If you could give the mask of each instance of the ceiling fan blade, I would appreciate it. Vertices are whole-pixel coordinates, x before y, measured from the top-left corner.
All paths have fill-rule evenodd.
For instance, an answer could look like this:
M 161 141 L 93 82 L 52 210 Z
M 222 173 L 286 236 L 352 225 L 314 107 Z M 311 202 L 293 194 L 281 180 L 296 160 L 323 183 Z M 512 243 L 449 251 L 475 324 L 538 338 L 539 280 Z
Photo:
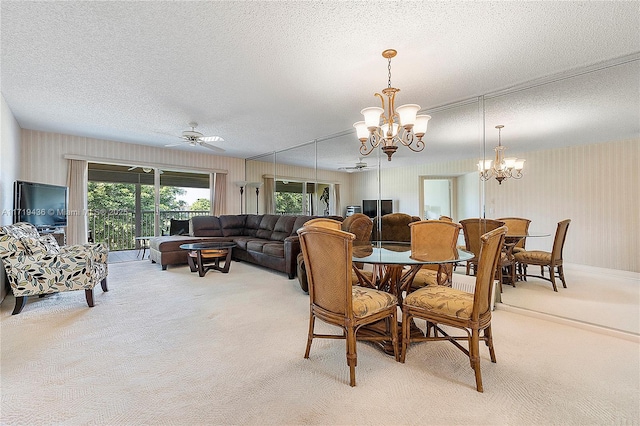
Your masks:
M 185 143 L 184 140 L 183 142 L 179 142 L 171 144 L 163 145 L 166 147 L 171 147 L 181 145 Z
M 133 166 L 129 168 L 128 167 L 127 171 L 131 171 L 137 168 L 139 166 Z
M 222 137 L 218 136 L 208 136 L 204 137 L 200 137 L 199 140 L 203 142 L 223 142 L 224 140 Z
M 199 144 L 204 147 L 210 149 L 214 151 L 220 152 L 224 152 L 226 151 L 222 148 L 209 144 L 205 142 L 200 142 Z

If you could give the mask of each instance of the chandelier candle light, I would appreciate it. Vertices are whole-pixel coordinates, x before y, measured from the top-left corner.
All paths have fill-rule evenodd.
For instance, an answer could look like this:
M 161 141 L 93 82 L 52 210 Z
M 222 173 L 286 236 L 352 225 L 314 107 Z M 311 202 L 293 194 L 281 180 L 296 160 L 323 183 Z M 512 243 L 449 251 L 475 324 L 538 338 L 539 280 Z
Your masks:
M 509 178 L 519 179 L 523 176 L 522 172 L 525 160 L 523 159 L 518 159 L 514 157 L 504 158 L 504 153 L 505 147 L 501 145 L 501 131 L 504 125 L 498 125 L 495 127 L 499 132 L 499 141 L 498 146 L 495 147 L 495 160 L 480 160 L 477 165 L 481 179 L 486 181 L 494 176 L 500 185 L 504 179 Z
M 382 56 L 388 59 L 388 87 L 381 92 L 386 96 L 386 105 L 384 96 L 378 93 L 373 94 L 381 99 L 382 108 L 376 107 L 364 108 L 361 112 L 365 119 L 354 124 L 358 138 L 361 142 L 360 154 L 367 155 L 380 145 L 382 150 L 388 157 L 388 162 L 396 151 L 399 143 L 418 153 L 423 150 L 425 145 L 422 139 L 427 129 L 428 122 L 432 117 L 428 115 L 416 115 L 421 107 L 416 104 L 407 104 L 395 108 L 395 94 L 401 90 L 391 86 L 391 58 L 396 57 L 397 51 L 392 49 L 388 49 L 382 52 Z

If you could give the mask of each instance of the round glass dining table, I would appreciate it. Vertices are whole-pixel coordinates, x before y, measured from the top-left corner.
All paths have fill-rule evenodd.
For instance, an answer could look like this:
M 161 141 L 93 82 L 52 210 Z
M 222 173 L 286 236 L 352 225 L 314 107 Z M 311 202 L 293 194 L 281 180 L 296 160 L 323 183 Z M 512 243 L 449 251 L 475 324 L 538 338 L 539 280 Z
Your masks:
M 402 304 L 402 293 L 409 288 L 416 274 L 426 264 L 437 264 L 454 263 L 468 260 L 474 257 L 473 253 L 458 249 L 453 249 L 450 255 L 432 255 L 427 252 L 412 252 L 410 243 L 402 242 L 373 241 L 362 244 L 354 243 L 353 247 L 352 262 L 357 263 L 373 264 L 373 274 L 370 278 L 354 265 L 354 270 L 360 281 L 361 285 L 363 285 L 392 293 L 398 298 L 398 304 Z
M 398 305 L 402 308 L 403 292 L 409 289 L 417 273 L 424 265 L 433 264 L 455 263 L 468 260 L 474 257 L 473 253 L 453 248 L 449 256 L 441 255 L 435 256 L 428 253 L 412 252 L 410 243 L 398 242 L 373 241 L 359 244 L 354 242 L 352 257 L 353 269 L 359 280 L 361 286 L 369 287 L 388 292 L 395 295 L 398 301 Z M 358 331 L 359 335 L 370 336 L 386 336 L 384 322 L 377 322 L 363 327 Z M 386 354 L 393 355 L 393 346 L 390 341 L 382 340 L 378 345 Z M 357 266 L 361 263 L 373 264 L 373 274 L 366 274 Z M 411 333 L 422 333 L 413 323 Z

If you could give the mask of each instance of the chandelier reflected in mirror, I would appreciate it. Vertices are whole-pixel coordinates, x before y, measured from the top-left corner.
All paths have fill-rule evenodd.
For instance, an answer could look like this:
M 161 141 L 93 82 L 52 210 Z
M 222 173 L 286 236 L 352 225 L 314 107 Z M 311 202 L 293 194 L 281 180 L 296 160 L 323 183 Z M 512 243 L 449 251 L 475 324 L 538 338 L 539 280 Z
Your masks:
M 388 60 L 388 87 L 382 91 L 382 95 L 378 93 L 373 94 L 380 99 L 382 107 L 372 107 L 364 108 L 361 112 L 365 119 L 354 124 L 358 138 L 361 142 L 360 151 L 361 155 L 368 155 L 376 148 L 380 147 L 387 156 L 390 162 L 400 143 L 415 152 L 423 151 L 425 145 L 422 139 L 427 130 L 427 126 L 431 116 L 417 114 L 421 107 L 416 104 L 407 104 L 395 108 L 395 95 L 401 90 L 391 86 L 391 59 L 396 56 L 397 50 L 389 49 L 382 52 L 382 56 Z
M 504 153 L 505 147 L 501 145 L 501 131 L 504 125 L 498 125 L 494 127 L 499 130 L 498 146 L 494 147 L 495 153 L 495 160 L 480 160 L 477 164 L 481 179 L 486 181 L 494 176 L 500 185 L 504 179 L 511 178 L 519 179 L 523 176 L 522 172 L 525 160 L 512 157 L 504 158 Z

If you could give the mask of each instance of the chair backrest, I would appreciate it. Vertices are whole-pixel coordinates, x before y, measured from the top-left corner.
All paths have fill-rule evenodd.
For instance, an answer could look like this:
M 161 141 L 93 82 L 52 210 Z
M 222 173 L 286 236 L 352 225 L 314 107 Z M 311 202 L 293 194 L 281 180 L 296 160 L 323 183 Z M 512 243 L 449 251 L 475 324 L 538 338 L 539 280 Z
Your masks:
M 461 225 L 452 222 L 437 220 L 425 220 L 416 222 L 409 223 L 411 234 L 411 246 L 412 256 L 424 258 L 441 259 L 454 259 L 457 253 L 456 246 Z
M 413 222 L 409 224 L 411 235 L 411 248 L 412 256 L 421 259 L 454 259 L 457 254 L 457 241 L 461 227 L 459 224 L 444 220 L 425 220 L 423 221 Z M 423 269 L 437 270 L 441 269 L 438 264 L 428 264 L 423 266 Z M 445 264 L 444 270 L 449 276 L 453 270 L 453 264 Z
M 479 256 L 481 244 L 481 236 L 486 233 L 496 229 L 504 225 L 504 222 L 491 219 L 472 218 L 459 221 L 463 229 L 466 248 L 467 251 L 471 251 L 476 257 Z
M 497 220 L 504 222 L 508 229 L 507 232 L 507 236 L 512 235 L 526 235 L 528 232 L 528 230 L 531 220 L 523 218 L 513 217 L 507 217 L 503 218 L 498 218 Z M 514 247 L 520 248 L 524 248 L 525 244 L 526 238 L 521 239 Z
M 325 227 L 305 226 L 297 231 L 300 241 L 301 248 L 304 258 L 309 289 L 310 303 L 332 313 L 349 318 L 353 318 L 352 297 L 352 246 L 355 236 L 350 233 Z
M 370 241 L 373 224 L 372 220 L 366 215 L 361 213 L 360 213 L 356 213 L 352 215 L 347 217 L 346 217 L 342 223 L 341 230 L 352 233 L 356 236 L 355 241 L 362 242 Z
M 190 220 L 186 219 L 187 220 L 180 220 L 171 218 L 170 221 L 169 231 L 169 235 L 189 235 L 190 231 L 189 229 L 190 225 Z
M 453 222 L 453 219 L 451 217 L 447 216 L 443 216 L 445 215 L 439 217 L 439 220 L 444 221 Z
M 381 217 L 381 232 L 378 234 L 377 217 L 373 219 L 373 240 L 386 241 L 411 242 L 411 232 L 408 225 L 413 222 L 420 221 L 419 217 L 409 215 L 405 213 L 391 213 Z
M 482 315 L 489 311 L 491 306 L 491 289 L 500 255 L 504 242 L 504 237 L 508 228 L 503 226 L 488 232 L 480 237 L 480 248 L 474 296 L 474 305 L 471 319 L 476 320 Z
M 315 218 L 305 222 L 303 226 L 310 226 L 321 227 L 339 230 L 341 229 L 342 223 L 336 220 L 325 218 Z
M 571 221 L 569 218 L 558 223 L 553 245 L 551 257 L 553 263 L 561 263 L 563 258 L 563 249 L 569 225 Z
M 18 223 L 6 225 L 0 227 L 0 231 L 16 239 L 20 239 L 26 237 L 39 238 L 40 236 L 35 226 L 30 223 L 24 222 L 18 222 Z

